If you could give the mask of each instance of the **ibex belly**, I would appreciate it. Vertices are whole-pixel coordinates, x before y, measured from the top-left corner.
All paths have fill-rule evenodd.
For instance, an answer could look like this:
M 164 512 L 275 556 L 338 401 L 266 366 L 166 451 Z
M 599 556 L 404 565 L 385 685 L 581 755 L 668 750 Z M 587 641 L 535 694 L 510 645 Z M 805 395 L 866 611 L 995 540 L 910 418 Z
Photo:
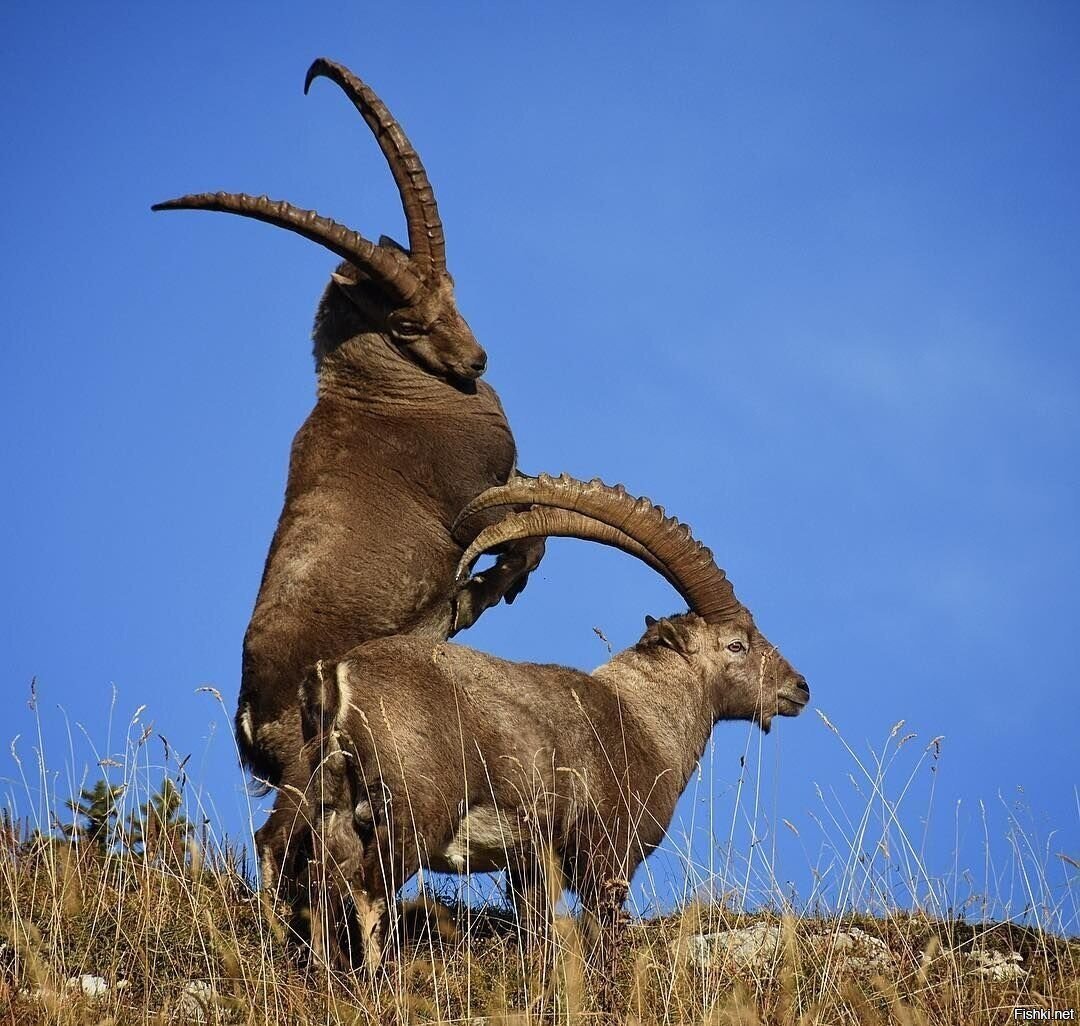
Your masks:
M 442 848 L 428 852 L 424 864 L 431 870 L 458 874 L 495 871 L 506 868 L 521 845 L 522 838 L 512 822 L 493 808 L 470 809 L 459 821 L 455 833 Z

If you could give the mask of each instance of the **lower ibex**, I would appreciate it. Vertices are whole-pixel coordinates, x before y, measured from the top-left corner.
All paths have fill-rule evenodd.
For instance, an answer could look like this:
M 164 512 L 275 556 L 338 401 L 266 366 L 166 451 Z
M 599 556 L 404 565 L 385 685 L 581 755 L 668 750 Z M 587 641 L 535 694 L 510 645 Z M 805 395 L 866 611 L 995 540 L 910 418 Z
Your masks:
M 512 514 L 482 531 L 462 556 L 460 576 L 486 548 L 524 537 L 571 536 L 613 544 L 644 559 L 677 587 L 692 611 L 660 620 L 649 619 L 641 641 L 589 674 L 560 666 L 510 662 L 458 645 L 407 635 L 366 642 L 335 662 L 320 662 L 300 687 L 311 779 L 312 809 L 332 889 L 343 908 L 355 907 L 365 963 L 372 970 L 380 963 L 388 906 L 396 892 L 421 867 L 459 873 L 507 870 L 510 893 L 520 914 L 549 907 L 542 891 L 546 853 L 551 852 L 565 884 L 576 892 L 597 945 L 592 956 L 603 964 L 632 875 L 661 839 L 718 720 L 754 720 L 767 732 L 775 715 L 797 716 L 810 698 L 806 681 L 762 634 L 707 550 L 663 510 L 618 488 L 545 476 L 488 490 L 466 508 L 463 518 L 500 504 L 531 503 L 530 512 Z

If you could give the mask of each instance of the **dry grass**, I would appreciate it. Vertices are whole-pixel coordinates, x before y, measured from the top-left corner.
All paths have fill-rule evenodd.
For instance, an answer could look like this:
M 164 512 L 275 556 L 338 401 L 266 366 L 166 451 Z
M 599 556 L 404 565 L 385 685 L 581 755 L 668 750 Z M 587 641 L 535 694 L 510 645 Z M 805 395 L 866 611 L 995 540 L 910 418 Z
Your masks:
M 0 863 L 5 912 L 0 970 L 0 1022 L 98 1023 L 167 1021 L 341 1023 L 576 1022 L 743 1024 L 876 1023 L 974 1024 L 1010 1021 L 1014 1006 L 1080 1008 L 1080 945 L 1020 926 L 950 924 L 921 915 L 825 920 L 738 914 L 717 905 L 688 907 L 679 914 L 629 925 L 620 951 L 613 1012 L 596 1011 L 595 984 L 583 967 L 576 924 L 567 916 L 556 920 L 556 942 L 546 957 L 523 951 L 515 925 L 505 912 L 415 901 L 407 905 L 402 939 L 384 977 L 373 984 L 312 964 L 302 969 L 275 909 L 257 895 L 235 865 L 154 864 L 129 853 L 102 855 L 42 840 L 6 847 Z M 707 966 L 688 958 L 693 936 L 743 928 L 755 923 L 775 928 L 776 942 L 751 963 L 720 954 Z M 893 957 L 890 967 L 851 965 L 836 937 L 854 925 L 885 942 Z M 981 948 L 1021 954 L 1017 978 L 997 980 L 983 973 L 970 953 Z M 67 982 L 84 974 L 103 977 L 107 988 L 101 997 L 89 997 Z
M 720 1024 L 922 1024 L 934 1026 L 1012 1022 L 1015 1007 L 1080 1009 L 1080 941 L 1065 938 L 1075 920 L 1075 865 L 1047 848 L 1041 865 L 1024 856 L 1016 873 L 1025 907 L 1017 922 L 993 922 L 986 897 L 972 903 L 979 921 L 968 923 L 946 911 L 937 898 L 949 890 L 929 878 L 919 845 L 903 830 L 901 810 L 914 771 L 939 754 L 932 740 L 891 788 L 889 773 L 910 738 L 898 726 L 870 761 L 850 753 L 856 767 L 853 805 L 834 798 L 817 814 L 834 870 L 829 894 L 818 889 L 797 915 L 757 851 L 733 867 L 729 845 L 720 866 L 688 873 L 678 911 L 628 924 L 620 944 L 610 1010 L 598 1008 L 599 984 L 584 966 L 579 925 L 560 905 L 552 944 L 540 952 L 523 946 L 517 925 L 498 902 L 464 902 L 451 892 L 407 901 L 384 973 L 374 982 L 330 969 L 293 949 L 279 906 L 254 888 L 244 853 L 208 839 L 147 853 L 137 844 L 71 844 L 55 830 L 64 802 L 41 803 L 47 777 L 40 753 L 37 767 L 36 810 L 23 825 L 0 819 L 0 1025 L 27 1023 L 482 1023 L 521 1026 L 534 1023 Z M 100 762 L 122 779 L 124 813 L 147 801 L 147 784 L 167 770 L 183 789 L 185 772 L 166 747 L 166 766 L 147 766 L 148 733 L 135 714 L 123 754 Z M 99 995 L 83 993 L 83 975 L 102 978 Z M 1020 833 L 1013 854 L 1035 851 L 1039 846 Z M 1067 873 L 1064 892 L 1050 884 L 1051 871 Z M 198 804 L 184 810 L 195 823 L 205 821 Z M 757 824 L 756 804 L 744 817 Z

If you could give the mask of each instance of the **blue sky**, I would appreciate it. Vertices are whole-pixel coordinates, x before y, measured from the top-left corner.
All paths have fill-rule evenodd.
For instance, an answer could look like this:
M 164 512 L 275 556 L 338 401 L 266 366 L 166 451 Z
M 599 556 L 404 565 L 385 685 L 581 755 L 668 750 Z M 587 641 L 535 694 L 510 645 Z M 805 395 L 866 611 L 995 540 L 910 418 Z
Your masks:
M 764 630 L 812 682 L 813 699 L 861 761 L 904 718 L 894 798 L 914 774 L 896 815 L 917 850 L 929 815 L 924 859 L 934 874 L 984 869 L 983 800 L 991 849 L 1007 877 L 1016 815 L 1059 894 L 1070 872 L 1056 852 L 1080 856 L 1075 703 L 1080 441 L 1078 431 L 1080 21 L 1072 5 L 678 4 L 410 5 L 270 4 L 114 8 L 8 5 L 0 15 L 5 88 L 0 96 L 5 244 L 0 252 L 0 409 L 8 499 L 0 509 L 7 564 L 0 613 L 0 664 L 10 709 L 0 750 L 0 783 L 20 810 L 31 805 L 6 741 L 31 765 L 38 729 L 60 793 L 96 758 L 115 751 L 135 709 L 182 753 L 209 809 L 233 833 L 245 829 L 248 806 L 227 727 L 238 685 L 240 644 L 281 500 L 289 441 L 313 402 L 310 320 L 334 258 L 312 244 L 262 225 L 202 214 L 151 215 L 150 203 L 184 192 L 218 188 L 268 193 L 334 216 L 370 236 L 405 234 L 393 183 L 366 128 L 329 83 L 301 92 L 308 63 L 320 54 L 348 63 L 380 92 L 421 152 L 438 194 L 461 309 L 490 355 L 489 373 L 515 429 L 522 467 L 620 481 L 678 513 L 714 551 Z M 751 826 L 775 865 L 777 884 L 806 896 L 844 830 L 874 805 L 848 779 L 861 770 L 838 736 L 811 710 L 761 739 L 742 726 L 725 725 L 674 830 L 707 862 L 709 831 L 749 852 Z M 619 648 L 637 639 L 643 618 L 680 608 L 668 585 L 620 554 L 559 540 L 517 604 L 489 613 L 466 640 L 501 655 L 592 667 L 606 656 L 595 625 Z M 38 716 L 23 704 L 36 675 Z M 941 758 L 918 757 L 941 734 Z M 219 688 L 226 710 L 196 687 Z

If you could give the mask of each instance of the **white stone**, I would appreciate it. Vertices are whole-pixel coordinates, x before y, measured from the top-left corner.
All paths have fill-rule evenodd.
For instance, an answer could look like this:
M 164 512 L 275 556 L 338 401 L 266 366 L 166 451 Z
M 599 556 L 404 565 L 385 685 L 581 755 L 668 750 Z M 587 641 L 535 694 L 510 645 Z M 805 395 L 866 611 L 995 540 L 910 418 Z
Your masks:
M 699 966 L 712 966 L 729 963 L 741 968 L 749 968 L 767 964 L 775 959 L 781 943 L 781 930 L 779 925 L 760 922 L 750 927 L 704 935 L 698 934 L 689 938 L 688 959 Z
M 695 965 L 717 967 L 726 965 L 738 968 L 760 968 L 774 963 L 780 955 L 782 944 L 782 926 L 777 923 L 758 922 L 747 928 L 690 936 L 687 956 Z M 809 934 L 800 943 L 808 943 L 840 964 L 862 971 L 881 971 L 892 967 L 894 957 L 884 942 L 856 926 L 842 931 Z
M 99 976 L 84 974 L 79 976 L 70 978 L 66 981 L 66 986 L 73 990 L 80 990 L 84 996 L 94 999 L 103 998 L 108 993 L 108 985 L 106 980 Z
M 854 969 L 869 971 L 881 971 L 889 969 L 893 962 L 893 956 L 887 945 L 880 939 L 857 927 L 853 927 L 834 933 L 818 933 L 811 935 L 811 941 L 823 951 L 832 955 L 839 961 Z
M 1005 953 L 997 950 L 975 949 L 965 956 L 973 974 L 981 976 L 997 981 L 1017 980 L 1025 974 L 1020 964 L 1023 960 L 1022 956 L 1015 952 Z
M 781 957 L 783 942 L 780 923 L 758 922 L 748 927 L 708 934 L 696 934 L 688 938 L 686 957 L 695 965 L 712 968 L 758 969 L 772 965 Z M 841 930 L 806 934 L 798 941 L 802 945 L 808 944 L 835 966 L 866 973 L 887 972 L 895 966 L 895 956 L 882 940 L 857 927 L 851 927 Z M 960 957 L 967 973 L 998 981 L 1016 980 L 1025 976 L 1020 953 L 986 949 L 974 949 L 951 957 Z M 950 957 L 947 951 L 937 957 Z
M 186 982 L 183 988 L 177 1008 L 179 1014 L 195 1021 L 202 1022 L 206 1020 L 216 1001 L 216 995 L 210 983 L 200 980 Z

